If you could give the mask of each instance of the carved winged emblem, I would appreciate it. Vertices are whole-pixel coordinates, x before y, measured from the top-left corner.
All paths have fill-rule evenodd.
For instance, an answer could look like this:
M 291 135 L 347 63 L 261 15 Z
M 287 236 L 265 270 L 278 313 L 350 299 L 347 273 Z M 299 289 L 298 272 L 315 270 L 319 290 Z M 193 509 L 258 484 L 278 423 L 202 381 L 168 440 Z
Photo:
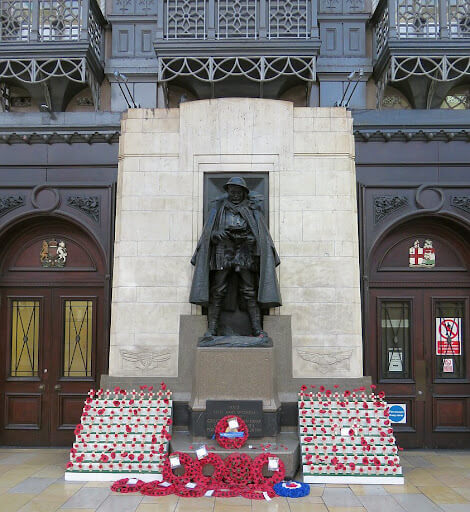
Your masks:
M 135 351 L 121 350 L 120 353 L 123 360 L 133 363 L 134 367 L 143 371 L 158 368 L 163 362 L 167 361 L 171 358 L 171 354 L 167 352 Z
M 349 361 L 352 355 L 353 350 L 333 351 L 309 351 L 300 349 L 296 349 L 299 355 L 305 361 L 315 364 L 320 372 L 324 374 L 331 371 L 332 367 L 340 364 L 346 362 L 349 368 Z

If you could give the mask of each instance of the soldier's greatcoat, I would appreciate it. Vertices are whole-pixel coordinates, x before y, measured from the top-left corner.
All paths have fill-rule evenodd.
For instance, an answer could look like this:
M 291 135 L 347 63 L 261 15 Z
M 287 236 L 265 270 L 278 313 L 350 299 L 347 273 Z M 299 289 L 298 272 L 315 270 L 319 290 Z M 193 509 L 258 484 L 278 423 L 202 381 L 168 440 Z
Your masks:
M 257 301 L 260 307 L 264 309 L 281 306 L 281 297 L 275 268 L 279 265 L 280 260 L 269 232 L 263 215 L 259 208 L 259 204 L 251 194 L 237 209 L 247 223 L 256 239 L 257 247 L 259 254 L 259 272 Z M 218 224 L 218 218 L 221 214 L 227 194 L 214 201 L 204 228 L 191 262 L 195 267 L 190 296 L 191 303 L 207 307 L 210 301 L 209 285 L 210 272 L 211 250 L 213 250 L 211 238 L 214 229 Z

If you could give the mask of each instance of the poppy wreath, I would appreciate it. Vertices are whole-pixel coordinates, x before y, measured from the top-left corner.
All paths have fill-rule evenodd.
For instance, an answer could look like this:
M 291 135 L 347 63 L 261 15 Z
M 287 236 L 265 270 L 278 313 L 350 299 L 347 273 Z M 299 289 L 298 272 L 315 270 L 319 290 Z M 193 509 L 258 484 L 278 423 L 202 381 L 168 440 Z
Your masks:
M 240 496 L 240 487 L 237 485 L 224 484 L 222 483 L 217 486 L 212 495 L 212 496 L 220 498 L 225 498 L 236 497 Z
M 146 483 L 141 487 L 140 491 L 142 495 L 153 496 L 166 496 L 174 493 L 175 489 L 174 483 L 166 487 L 159 484 L 161 484 L 160 480 Z
M 195 480 L 198 482 L 208 485 L 212 482 L 221 482 L 224 476 L 225 472 L 225 464 L 221 457 L 214 453 L 208 453 L 206 456 L 199 460 L 200 466 L 200 474 L 198 474 Z M 215 468 L 211 476 L 207 476 L 202 473 L 202 469 L 207 465 L 211 465 Z
M 246 484 L 247 482 L 252 481 L 252 460 L 247 454 L 231 453 L 225 460 L 225 469 L 224 482 L 230 485 L 242 486 Z
M 180 465 L 185 467 L 184 475 L 174 475 L 172 467 L 171 469 L 170 457 L 166 456 L 165 459 L 162 473 L 163 475 L 163 480 L 175 484 L 187 483 L 193 480 L 197 480 L 201 470 L 199 460 L 194 460 L 187 454 L 180 452 L 172 452 L 171 457 L 175 456 L 179 456 Z
M 114 492 L 125 493 L 132 493 L 139 492 L 144 484 L 144 481 L 139 480 L 134 484 L 128 484 L 129 478 L 124 478 L 113 483 L 110 489 Z
M 277 496 L 275 491 L 274 493 L 273 487 L 269 485 L 260 484 L 246 484 L 240 491 L 240 495 L 245 498 L 249 499 L 260 500 L 265 500 L 267 495 L 271 499 Z
M 310 492 L 310 486 L 301 482 L 291 481 L 286 482 L 281 482 L 277 483 L 272 487 L 277 495 L 285 497 L 296 498 L 307 496 Z
M 255 458 L 252 464 L 252 468 L 253 480 L 255 484 L 272 486 L 277 483 L 282 481 L 285 476 L 285 466 L 283 462 L 280 458 L 273 454 L 269 453 L 262 453 Z M 278 469 L 274 471 L 272 477 L 264 477 L 263 473 L 263 469 L 264 465 L 268 464 L 270 458 L 276 458 L 278 461 Z
M 215 437 L 219 445 L 224 448 L 229 449 L 238 449 L 242 447 L 246 442 L 248 438 L 248 429 L 246 424 L 240 417 L 233 415 L 225 416 L 219 420 L 215 428 Z M 239 432 L 243 432 L 243 437 L 225 437 L 221 434 L 226 434 L 228 427 L 228 421 L 231 419 L 236 419 L 238 423 L 239 427 L 238 428 Z
M 175 484 L 174 494 L 180 497 L 191 497 L 196 498 L 201 497 L 205 494 L 208 489 L 207 485 L 198 481 L 194 483 L 197 483 L 196 487 L 186 487 L 186 484 L 180 483 Z

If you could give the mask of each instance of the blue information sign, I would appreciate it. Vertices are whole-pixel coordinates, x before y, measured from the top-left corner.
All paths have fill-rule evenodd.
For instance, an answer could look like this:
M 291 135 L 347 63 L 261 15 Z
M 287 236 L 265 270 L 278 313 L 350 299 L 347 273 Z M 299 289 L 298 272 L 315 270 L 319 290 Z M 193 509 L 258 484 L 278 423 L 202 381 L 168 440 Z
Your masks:
M 389 417 L 392 423 L 406 423 L 406 404 L 394 404 L 390 406 L 389 413 Z

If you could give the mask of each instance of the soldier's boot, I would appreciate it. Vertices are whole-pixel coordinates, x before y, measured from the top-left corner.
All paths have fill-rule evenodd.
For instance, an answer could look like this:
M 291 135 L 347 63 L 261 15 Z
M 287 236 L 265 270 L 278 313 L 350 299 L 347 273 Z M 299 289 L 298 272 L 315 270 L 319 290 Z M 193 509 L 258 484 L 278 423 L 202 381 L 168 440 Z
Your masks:
M 213 336 L 217 336 L 217 331 L 219 319 L 221 311 L 221 304 L 210 304 L 208 308 L 208 328 L 204 336 L 206 337 Z
M 248 313 L 251 321 L 252 332 L 255 337 L 267 337 L 267 333 L 262 329 L 261 322 L 261 312 L 259 306 L 255 300 L 249 300 L 247 306 Z

